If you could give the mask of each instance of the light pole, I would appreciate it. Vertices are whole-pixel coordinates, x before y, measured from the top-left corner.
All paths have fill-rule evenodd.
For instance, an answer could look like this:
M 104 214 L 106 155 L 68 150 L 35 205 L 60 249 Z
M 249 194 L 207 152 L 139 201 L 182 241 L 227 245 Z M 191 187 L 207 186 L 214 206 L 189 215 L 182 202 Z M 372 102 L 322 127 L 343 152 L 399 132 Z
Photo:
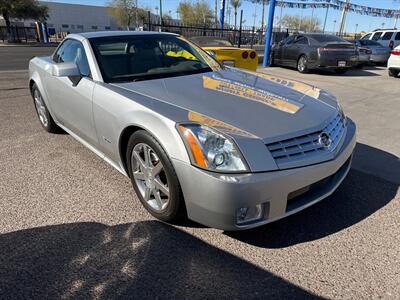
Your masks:
M 333 28 L 333 34 L 336 34 L 336 32 L 335 32 L 337 20 L 334 20 L 333 23 L 334 23 Z
M 346 20 L 347 11 L 349 8 L 350 4 L 350 0 L 346 0 L 345 4 L 344 4 L 341 16 L 340 24 L 339 29 L 339 36 L 342 36 L 345 30 L 345 26 Z
M 325 33 L 326 24 L 329 11 L 330 6 L 329 2 L 327 5 L 326 3 L 327 7 L 324 21 L 323 29 L 323 33 Z
M 270 0 L 269 8 L 268 25 L 266 35 L 266 40 L 265 44 L 263 62 L 263 66 L 265 67 L 270 64 L 269 63 L 270 50 L 272 38 L 273 28 L 274 15 L 275 11 L 276 0 Z
M 357 34 L 357 31 L 359 24 L 355 24 L 355 38 Z

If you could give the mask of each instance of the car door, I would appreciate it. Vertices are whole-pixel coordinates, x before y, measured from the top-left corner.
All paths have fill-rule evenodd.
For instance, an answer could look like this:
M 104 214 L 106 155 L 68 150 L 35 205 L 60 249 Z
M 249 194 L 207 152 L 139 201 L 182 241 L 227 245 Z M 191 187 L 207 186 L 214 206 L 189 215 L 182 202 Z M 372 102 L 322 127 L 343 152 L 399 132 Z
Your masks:
M 306 53 L 305 49 L 308 45 L 308 41 L 307 37 L 298 35 L 295 39 L 285 50 L 285 55 L 287 60 L 287 64 L 291 66 L 295 66 L 297 65 L 297 61 L 301 54 Z
M 57 77 L 50 75 L 47 81 L 47 89 L 51 102 L 51 108 L 58 121 L 67 128 L 93 146 L 97 146 L 98 142 L 94 126 L 92 110 L 92 100 L 95 83 L 92 79 L 89 65 L 84 47 L 80 41 L 72 39 L 66 39 L 63 43 L 57 50 L 53 57 L 54 63 L 75 62 L 80 70 L 81 78 L 77 84 L 73 83 L 69 77 Z
M 289 60 L 288 60 L 287 56 L 288 50 L 288 48 L 289 50 L 294 41 L 296 36 L 294 36 L 292 35 L 283 41 L 283 45 L 279 48 L 281 48 L 280 59 L 281 64 L 286 65 L 288 65 Z

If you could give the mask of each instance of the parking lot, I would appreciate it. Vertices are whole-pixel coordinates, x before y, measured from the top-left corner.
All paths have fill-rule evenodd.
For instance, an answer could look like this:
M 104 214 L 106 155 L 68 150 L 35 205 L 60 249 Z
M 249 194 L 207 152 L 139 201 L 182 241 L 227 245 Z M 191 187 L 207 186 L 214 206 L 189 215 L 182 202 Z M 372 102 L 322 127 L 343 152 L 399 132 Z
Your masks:
M 362 299 L 398 299 L 400 294 L 400 160 L 400 78 L 388 78 L 387 69 L 374 67 L 351 71 L 344 75 L 328 73 L 300 74 L 294 70 L 281 68 L 258 69 L 260 71 L 295 79 L 325 88 L 337 95 L 345 111 L 358 125 L 358 139 L 353 166 L 347 178 L 332 196 L 316 205 L 290 217 L 256 229 L 240 232 L 224 232 L 189 222 L 179 225 L 169 225 L 156 220 L 148 214 L 134 194 L 130 181 L 120 174 L 67 134 L 48 134 L 40 127 L 27 86 L 28 75 L 24 61 L 37 53 L 29 48 L 0 46 L 0 299 L 53 298 L 203 298 L 269 298 L 290 299 L 307 298 Z M 12 50 L 22 53 L 11 65 L 6 57 L 12 57 Z

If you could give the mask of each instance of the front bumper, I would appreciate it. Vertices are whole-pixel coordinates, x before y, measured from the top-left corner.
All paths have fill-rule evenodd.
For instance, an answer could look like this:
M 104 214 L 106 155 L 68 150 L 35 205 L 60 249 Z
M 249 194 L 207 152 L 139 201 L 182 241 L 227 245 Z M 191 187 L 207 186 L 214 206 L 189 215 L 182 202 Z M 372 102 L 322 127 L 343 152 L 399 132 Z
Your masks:
M 184 194 L 188 217 L 192 220 L 207 226 L 225 230 L 241 230 L 256 227 L 282 218 L 297 212 L 316 203 L 332 194 L 344 179 L 350 168 L 352 155 L 356 142 L 356 125 L 349 119 L 344 143 L 334 160 L 304 167 L 278 171 L 244 174 L 220 174 L 205 171 L 178 160 L 173 160 L 174 165 Z M 259 205 L 264 204 L 264 217 L 256 222 L 239 226 L 236 222 L 236 213 L 238 208 Z M 310 185 L 319 187 L 288 201 L 288 195 Z
M 372 54 L 370 58 L 371 63 L 372 62 L 379 63 L 386 63 L 388 61 L 390 54 Z

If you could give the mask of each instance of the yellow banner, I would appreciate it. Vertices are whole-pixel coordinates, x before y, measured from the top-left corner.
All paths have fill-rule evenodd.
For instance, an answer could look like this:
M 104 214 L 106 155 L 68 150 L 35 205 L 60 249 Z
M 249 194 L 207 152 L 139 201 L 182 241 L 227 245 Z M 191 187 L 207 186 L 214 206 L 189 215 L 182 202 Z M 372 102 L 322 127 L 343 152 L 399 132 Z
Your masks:
M 297 105 L 277 96 L 271 94 L 265 91 L 258 90 L 244 85 L 240 85 L 236 83 L 227 81 L 205 76 L 203 76 L 203 87 L 209 89 L 232 95 L 236 96 L 250 100 L 259 102 L 281 111 L 293 114 L 297 112 L 302 106 L 301 104 Z
M 297 81 L 273 76 L 263 73 L 244 71 L 245 72 L 262 78 L 274 82 L 292 89 L 305 94 L 313 98 L 318 99 L 319 99 L 320 93 L 321 93 L 321 89 L 305 83 Z
M 232 125 L 226 123 L 222 121 L 214 119 L 198 113 L 189 110 L 188 117 L 190 121 L 216 128 L 217 129 L 227 130 L 228 132 L 226 133 L 236 134 L 234 135 L 253 138 L 256 138 L 256 136 L 252 134 L 238 128 Z

